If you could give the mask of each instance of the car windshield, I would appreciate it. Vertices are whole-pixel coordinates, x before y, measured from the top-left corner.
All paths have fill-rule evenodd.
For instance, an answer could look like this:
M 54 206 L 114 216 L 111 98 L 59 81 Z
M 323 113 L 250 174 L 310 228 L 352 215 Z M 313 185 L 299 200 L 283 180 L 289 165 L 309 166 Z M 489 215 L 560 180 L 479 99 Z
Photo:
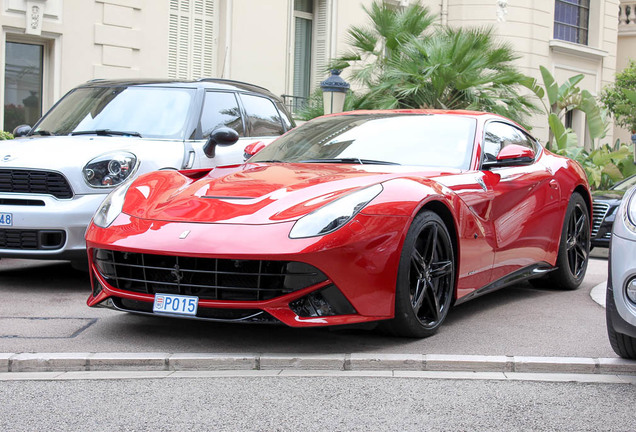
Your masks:
M 412 165 L 468 169 L 470 164 L 475 133 L 476 119 L 456 115 L 428 114 L 388 114 L 356 114 L 319 118 L 295 129 L 275 141 L 249 160 L 252 162 L 279 162 L 389 164 Z
M 631 188 L 632 186 L 636 185 L 636 175 L 634 175 L 618 183 L 611 188 L 613 190 L 623 191 L 624 192 Z
M 184 138 L 188 115 L 196 89 L 180 88 L 133 86 L 124 87 L 107 87 L 79 88 L 66 95 L 40 122 L 31 133 L 43 135 L 64 135 L 73 134 L 80 135 L 94 132 L 103 135 L 123 135 L 140 136 L 145 138 L 180 139 Z

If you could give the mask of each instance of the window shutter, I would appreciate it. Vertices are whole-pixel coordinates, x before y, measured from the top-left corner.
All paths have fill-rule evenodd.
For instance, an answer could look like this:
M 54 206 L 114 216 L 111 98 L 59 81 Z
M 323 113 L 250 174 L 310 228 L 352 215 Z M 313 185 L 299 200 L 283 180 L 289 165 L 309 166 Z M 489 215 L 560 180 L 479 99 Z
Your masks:
M 216 1 L 210 0 L 170 0 L 169 49 L 168 74 L 170 78 L 183 79 L 194 79 L 204 77 L 210 77 L 215 75 L 216 43 Z
M 325 80 L 328 76 L 326 69 L 328 62 L 329 23 L 328 18 L 328 0 L 318 0 L 317 3 L 314 18 L 314 27 L 315 39 L 313 56 L 312 77 L 313 89 L 320 87 L 320 82 Z

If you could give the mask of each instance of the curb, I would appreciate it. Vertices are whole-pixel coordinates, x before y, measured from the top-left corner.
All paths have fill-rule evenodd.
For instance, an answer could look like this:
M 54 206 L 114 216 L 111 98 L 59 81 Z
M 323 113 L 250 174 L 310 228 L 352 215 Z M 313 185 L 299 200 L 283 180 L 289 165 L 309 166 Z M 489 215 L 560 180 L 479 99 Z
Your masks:
M 592 288 L 590 292 L 590 297 L 599 305 L 604 308 L 606 307 L 606 297 L 607 281 L 605 281 Z
M 210 371 L 289 370 L 356 371 L 414 371 L 437 372 L 496 372 L 636 375 L 636 361 L 617 358 L 543 357 L 521 356 L 442 355 L 434 354 L 375 354 L 365 353 L 343 354 L 223 354 L 198 353 L 0 353 L 0 373 L 29 372 L 110 371 Z

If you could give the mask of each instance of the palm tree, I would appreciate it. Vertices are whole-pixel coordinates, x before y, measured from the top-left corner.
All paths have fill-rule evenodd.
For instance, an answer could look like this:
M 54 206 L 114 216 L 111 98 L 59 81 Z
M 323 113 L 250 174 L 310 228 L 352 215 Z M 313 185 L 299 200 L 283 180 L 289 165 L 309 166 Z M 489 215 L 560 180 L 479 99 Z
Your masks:
M 413 37 L 421 37 L 426 29 L 434 22 L 435 16 L 431 14 L 428 8 L 422 6 L 417 2 L 401 9 L 396 9 L 388 6 L 379 0 L 375 0 L 369 8 L 362 6 L 370 20 L 370 25 L 364 26 L 352 26 L 348 31 L 348 38 L 347 43 L 351 46 L 348 52 L 330 62 L 329 69 L 345 69 L 351 67 L 350 79 L 366 86 L 374 85 L 382 74 L 386 64 L 400 55 L 402 45 Z
M 492 29 L 486 28 L 469 29 L 444 27 L 425 38 L 413 37 L 401 43 L 399 53 L 388 59 L 383 72 L 382 80 L 369 87 L 369 91 L 361 99 L 359 108 L 418 108 L 467 109 L 492 112 L 500 114 L 522 123 L 525 116 L 538 110 L 534 104 L 519 94 L 519 84 L 528 79 L 511 64 L 517 57 L 510 45 L 497 42 Z

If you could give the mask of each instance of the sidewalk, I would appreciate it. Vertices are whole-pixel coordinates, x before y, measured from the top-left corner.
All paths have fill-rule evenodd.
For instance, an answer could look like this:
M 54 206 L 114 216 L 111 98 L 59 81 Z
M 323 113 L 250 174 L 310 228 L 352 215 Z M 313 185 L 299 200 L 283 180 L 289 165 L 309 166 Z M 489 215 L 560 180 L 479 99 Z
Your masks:
M 516 376 L 531 379 L 533 374 L 538 374 L 537 379 L 541 380 L 550 375 L 599 375 L 593 380 L 624 379 L 636 385 L 636 362 L 617 358 L 536 357 L 511 356 L 382 354 L 317 354 L 301 355 L 279 354 L 241 354 L 149 353 L 1 353 L 0 358 L 0 380 L 19 379 L 65 379 L 64 376 L 90 379 L 91 374 L 77 374 L 77 372 L 130 372 L 126 376 L 134 376 L 138 373 L 162 372 L 150 377 L 185 376 L 179 372 L 193 372 L 225 377 L 229 374 L 286 375 L 344 374 L 349 376 L 377 372 L 387 376 L 440 377 L 460 373 L 460 377 L 469 377 L 473 374 L 488 374 L 489 379 L 509 379 Z

